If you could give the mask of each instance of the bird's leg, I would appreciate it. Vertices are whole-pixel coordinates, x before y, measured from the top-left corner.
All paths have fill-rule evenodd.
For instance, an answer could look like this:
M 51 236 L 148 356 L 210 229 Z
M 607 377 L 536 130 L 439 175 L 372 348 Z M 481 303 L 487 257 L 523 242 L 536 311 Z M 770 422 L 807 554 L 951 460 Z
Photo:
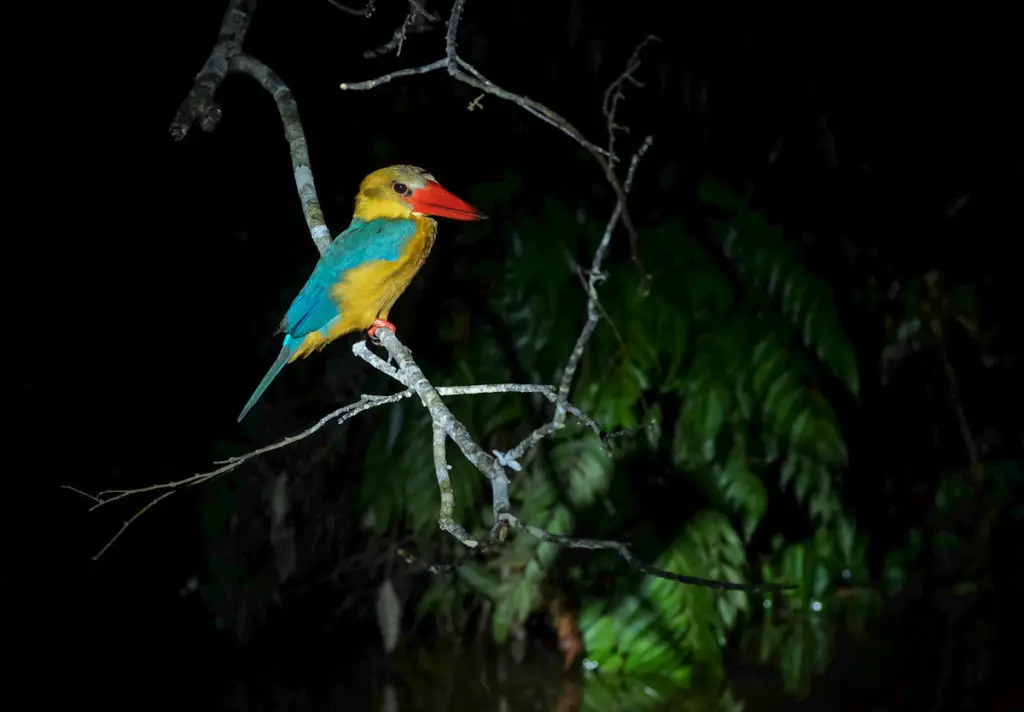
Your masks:
M 371 327 L 368 331 L 369 338 L 374 338 L 377 329 L 382 328 L 388 329 L 394 333 L 396 332 L 396 327 L 390 322 L 385 319 L 377 318 L 374 321 Z

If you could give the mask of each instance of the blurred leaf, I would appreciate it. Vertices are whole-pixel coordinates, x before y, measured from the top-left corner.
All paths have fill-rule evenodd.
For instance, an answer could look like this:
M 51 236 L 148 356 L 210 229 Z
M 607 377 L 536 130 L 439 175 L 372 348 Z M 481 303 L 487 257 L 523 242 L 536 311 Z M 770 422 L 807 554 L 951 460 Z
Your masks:
M 498 207 L 508 205 L 519 191 L 522 185 L 522 175 L 517 172 L 508 172 L 501 180 L 476 183 L 470 191 L 469 196 L 470 202 L 485 212 L 495 212 Z
M 378 625 L 382 637 L 384 652 L 391 653 L 397 645 L 401 631 L 402 607 L 390 578 L 386 578 L 378 589 L 376 604 L 375 608 Z
M 710 178 L 708 178 L 701 182 L 698 191 L 700 199 L 705 203 L 717 207 L 726 208 L 735 212 L 746 210 L 746 201 L 738 196 L 726 185 Z
M 681 585 L 677 582 L 655 577 L 643 577 L 636 594 L 626 596 L 613 605 L 595 601 L 585 606 L 579 623 L 589 659 L 595 661 L 604 673 L 659 675 L 681 680 L 689 678 L 689 665 L 700 662 L 713 673 L 721 669 L 721 638 L 736 622 L 738 612 L 748 608 L 746 593 L 736 591 L 718 592 L 702 587 Z M 725 517 L 715 512 L 705 511 L 689 522 L 676 542 L 655 562 L 655 566 L 684 574 L 735 581 L 741 581 L 746 559 L 741 540 Z
M 770 226 L 762 215 L 748 210 L 745 203 L 721 184 L 706 179 L 698 191 L 702 200 L 716 206 L 727 208 L 736 215 L 731 222 L 718 230 L 725 254 L 737 263 L 739 274 L 744 280 L 776 300 L 803 342 L 854 395 L 859 394 L 859 373 L 855 354 L 841 326 L 828 285 L 805 270 L 795 256 L 795 249 L 778 228 Z
M 591 433 L 581 436 L 566 438 L 559 438 L 552 449 L 552 458 L 561 477 L 566 481 L 567 491 L 571 504 L 578 509 L 589 507 L 597 497 L 608 489 L 612 468 L 612 461 L 605 453 L 599 438 Z
M 744 537 L 748 542 L 761 519 L 767 510 L 768 502 L 767 492 L 761 479 L 750 470 L 746 449 L 739 443 L 733 447 L 724 466 L 715 469 L 718 474 L 717 481 L 722 493 L 731 506 L 744 512 Z

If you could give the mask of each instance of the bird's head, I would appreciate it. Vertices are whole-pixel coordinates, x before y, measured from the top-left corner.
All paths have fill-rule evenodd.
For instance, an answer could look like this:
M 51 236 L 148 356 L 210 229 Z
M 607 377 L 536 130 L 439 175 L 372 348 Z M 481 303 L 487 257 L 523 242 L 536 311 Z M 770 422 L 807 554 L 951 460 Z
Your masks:
M 443 217 L 459 220 L 475 220 L 488 219 L 485 215 L 441 186 L 432 175 L 418 167 L 409 165 L 394 165 L 374 171 L 363 180 L 356 198 L 355 217 L 365 220 L 380 218 L 400 219 L 419 215 Z

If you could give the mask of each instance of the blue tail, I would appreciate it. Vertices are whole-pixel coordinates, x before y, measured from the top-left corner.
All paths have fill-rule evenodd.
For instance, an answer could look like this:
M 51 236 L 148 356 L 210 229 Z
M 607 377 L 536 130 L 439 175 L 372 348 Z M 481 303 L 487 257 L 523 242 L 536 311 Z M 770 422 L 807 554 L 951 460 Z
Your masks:
M 277 358 L 264 377 L 242 410 L 238 417 L 238 423 L 242 420 L 250 410 L 261 397 L 268 387 L 288 362 L 295 350 L 291 347 L 291 339 L 286 336 L 284 344 Z

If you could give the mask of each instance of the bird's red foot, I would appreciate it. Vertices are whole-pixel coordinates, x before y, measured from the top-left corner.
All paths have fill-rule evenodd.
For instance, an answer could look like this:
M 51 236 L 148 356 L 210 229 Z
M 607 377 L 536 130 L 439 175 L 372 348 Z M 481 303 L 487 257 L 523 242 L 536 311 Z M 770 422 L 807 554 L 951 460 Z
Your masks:
M 396 327 L 390 322 L 384 319 L 376 318 L 368 331 L 368 335 L 373 339 L 378 328 L 384 328 L 389 330 L 394 334 L 396 331 Z

